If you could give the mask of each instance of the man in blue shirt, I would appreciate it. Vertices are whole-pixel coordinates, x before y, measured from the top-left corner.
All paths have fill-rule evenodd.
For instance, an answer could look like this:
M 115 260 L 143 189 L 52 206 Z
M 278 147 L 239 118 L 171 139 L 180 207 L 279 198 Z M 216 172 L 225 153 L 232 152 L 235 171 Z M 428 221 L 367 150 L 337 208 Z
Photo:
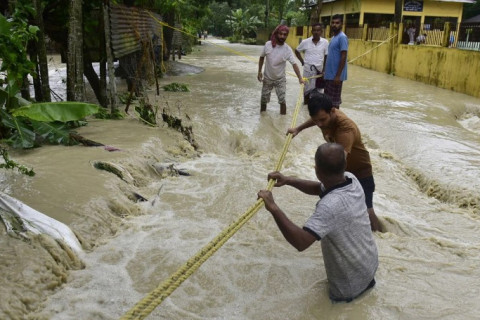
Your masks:
M 347 64 L 348 38 L 342 30 L 343 20 L 343 15 L 333 15 L 331 22 L 331 30 L 334 35 L 330 41 L 328 52 L 328 56 L 326 61 L 325 80 L 326 82 L 324 92 L 330 99 L 332 102 L 333 107 L 338 108 L 342 102 L 341 97 L 342 85 L 343 81 L 347 80 Z

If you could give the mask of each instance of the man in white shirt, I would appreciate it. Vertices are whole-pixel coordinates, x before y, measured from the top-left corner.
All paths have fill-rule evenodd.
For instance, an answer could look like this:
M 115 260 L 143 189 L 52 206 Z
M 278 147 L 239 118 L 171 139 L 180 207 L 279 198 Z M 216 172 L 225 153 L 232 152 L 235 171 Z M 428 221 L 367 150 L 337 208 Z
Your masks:
M 295 54 L 303 66 L 303 77 L 308 78 L 314 77 L 319 75 L 323 76 L 323 72 L 327 54 L 328 56 L 328 40 L 321 37 L 323 30 L 321 23 L 312 24 L 312 36 L 302 41 L 295 51 Z M 308 99 L 311 92 L 317 88 L 323 93 L 323 89 L 321 83 L 323 79 L 319 78 L 307 79 L 309 80 L 305 83 L 304 92 L 304 104 L 308 104 Z M 301 52 L 305 53 L 303 58 Z
M 270 98 L 272 89 L 275 88 L 280 106 L 280 113 L 284 115 L 286 112 L 286 104 L 285 100 L 286 90 L 286 74 L 285 76 L 286 61 L 289 61 L 292 65 L 300 83 L 304 83 L 303 79 L 294 57 L 292 49 L 285 43 L 289 30 L 287 26 L 283 25 L 279 25 L 273 32 L 270 41 L 267 41 L 264 47 L 259 59 L 258 74 L 257 79 L 263 83 L 261 98 L 261 112 L 266 111 L 267 102 L 270 102 Z M 262 69 L 265 61 L 265 67 L 264 74 L 262 74 Z

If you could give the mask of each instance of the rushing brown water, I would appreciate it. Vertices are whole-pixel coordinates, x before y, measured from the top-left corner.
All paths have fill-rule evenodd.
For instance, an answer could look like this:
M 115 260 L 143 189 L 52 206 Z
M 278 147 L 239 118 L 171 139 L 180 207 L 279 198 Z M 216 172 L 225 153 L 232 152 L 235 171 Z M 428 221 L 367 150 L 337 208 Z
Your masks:
M 149 128 L 133 118 L 120 121 L 93 120 L 78 132 L 90 139 L 120 148 L 119 152 L 109 153 L 101 148 L 69 147 L 45 147 L 11 155 L 14 159 L 35 169 L 37 175 L 30 179 L 11 172 L 2 172 L 2 190 L 40 211 L 69 225 L 82 242 L 85 252 L 78 262 L 44 239 L 27 242 L 0 234 L 0 272 L 0 318 L 26 319 L 117 319 L 185 262 L 256 201 L 256 192 L 266 186 L 266 174 L 271 171 L 280 153 L 300 87 L 294 77 L 288 79 L 287 116 L 280 116 L 274 95 L 265 114 L 259 115 L 260 84 L 256 79 L 257 64 L 213 45 L 202 45 L 181 61 L 206 69 L 202 73 L 161 79 L 162 85 L 175 81 L 187 84 L 192 92 L 152 94 L 150 100 L 161 108 L 168 105 L 173 113 L 191 124 L 201 150 L 197 153 L 178 133 L 164 126 Z M 380 262 L 375 289 L 349 304 L 332 304 L 328 298 L 326 277 L 319 243 L 300 254 L 284 240 L 269 213 L 262 209 L 213 256 L 151 314 L 152 319 L 478 319 L 480 287 L 480 100 L 464 95 L 349 65 L 349 80 L 345 82 L 342 108 L 359 126 L 371 153 L 377 189 L 374 195 L 374 207 L 387 233 L 376 233 Z M 311 128 L 294 138 L 284 164 L 284 173 L 314 180 L 313 158 L 316 147 L 324 141 L 318 128 Z M 274 189 L 276 200 L 295 223 L 302 225 L 311 214 L 317 200 L 288 187 Z M 128 183 L 110 173 L 93 168 L 94 161 L 107 161 L 118 164 L 130 172 L 134 180 Z M 167 163 L 189 172 L 191 176 L 161 176 L 151 168 L 158 163 Z M 220 43 L 252 57 L 258 57 L 262 47 Z M 133 192 L 148 198 L 147 202 L 134 202 Z M 305 107 L 300 113 L 299 122 L 309 118 Z

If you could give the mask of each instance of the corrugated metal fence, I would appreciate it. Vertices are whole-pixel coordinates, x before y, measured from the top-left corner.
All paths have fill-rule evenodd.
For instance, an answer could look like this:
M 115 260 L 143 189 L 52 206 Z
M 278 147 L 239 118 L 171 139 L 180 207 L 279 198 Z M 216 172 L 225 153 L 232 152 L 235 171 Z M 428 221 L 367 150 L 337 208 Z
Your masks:
M 161 45 L 163 39 L 162 32 L 162 27 L 151 15 L 155 16 L 155 18 L 161 21 L 161 16 L 143 9 L 132 7 L 128 7 L 121 5 L 111 5 L 110 10 L 111 39 L 113 54 L 116 59 L 141 50 L 143 43 L 151 41 L 155 44 Z

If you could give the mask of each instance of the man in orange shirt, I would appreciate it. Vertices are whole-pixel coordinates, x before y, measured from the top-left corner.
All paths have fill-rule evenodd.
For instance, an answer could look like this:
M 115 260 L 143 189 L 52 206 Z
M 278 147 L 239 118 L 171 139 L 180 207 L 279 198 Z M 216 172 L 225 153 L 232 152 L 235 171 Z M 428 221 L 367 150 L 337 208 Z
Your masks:
M 304 123 L 297 127 L 288 129 L 288 133 L 292 133 L 294 137 L 303 130 L 316 125 L 321 129 L 324 139 L 328 142 L 334 142 L 343 146 L 345 151 L 347 162 L 346 170 L 352 173 L 356 176 L 363 188 L 372 231 L 381 231 L 378 219 L 373 208 L 373 194 L 375 187 L 369 153 L 362 141 L 361 134 L 356 124 L 341 111 L 333 107 L 331 100 L 325 95 L 320 93 L 311 96 L 308 105 L 309 113 L 311 118 Z

